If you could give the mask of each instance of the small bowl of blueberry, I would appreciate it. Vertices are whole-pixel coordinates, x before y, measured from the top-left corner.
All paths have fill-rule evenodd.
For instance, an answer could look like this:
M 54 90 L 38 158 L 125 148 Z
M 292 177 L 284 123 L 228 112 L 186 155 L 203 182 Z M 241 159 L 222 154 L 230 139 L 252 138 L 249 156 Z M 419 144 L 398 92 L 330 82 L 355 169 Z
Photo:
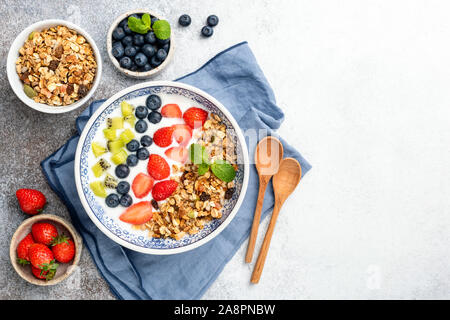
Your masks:
M 140 79 L 149 78 L 163 69 L 170 62 L 174 48 L 170 25 L 168 21 L 148 10 L 140 9 L 127 12 L 118 17 L 111 26 L 108 32 L 107 39 L 107 46 L 108 54 L 115 67 L 123 73 L 131 77 Z

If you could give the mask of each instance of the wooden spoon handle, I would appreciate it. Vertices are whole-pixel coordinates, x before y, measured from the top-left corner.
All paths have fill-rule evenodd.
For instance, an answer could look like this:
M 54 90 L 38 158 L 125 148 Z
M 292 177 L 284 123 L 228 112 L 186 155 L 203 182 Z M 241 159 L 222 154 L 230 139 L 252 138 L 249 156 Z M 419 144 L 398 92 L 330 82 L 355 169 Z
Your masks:
M 260 222 L 262 208 L 263 206 L 265 191 L 267 187 L 269 179 L 260 179 L 259 184 L 259 192 L 257 200 L 251 232 L 249 239 L 248 247 L 245 259 L 245 263 L 250 263 L 252 260 L 254 250 Z
M 264 266 L 271 240 L 274 230 L 276 222 L 282 203 L 276 201 L 271 219 L 262 245 L 260 251 L 259 255 L 252 274 L 251 278 L 251 282 L 255 284 L 259 282 Z

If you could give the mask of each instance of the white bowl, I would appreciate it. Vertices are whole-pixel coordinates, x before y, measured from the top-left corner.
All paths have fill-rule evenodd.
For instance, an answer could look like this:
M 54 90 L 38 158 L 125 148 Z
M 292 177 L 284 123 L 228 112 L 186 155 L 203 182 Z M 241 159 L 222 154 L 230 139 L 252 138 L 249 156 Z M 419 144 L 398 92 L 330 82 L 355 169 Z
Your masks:
M 110 59 L 113 64 L 118 70 L 124 74 L 133 78 L 140 79 L 146 79 L 156 74 L 162 70 L 167 66 L 171 59 L 173 55 L 174 49 L 173 32 L 171 33 L 170 40 L 170 46 L 169 51 L 165 60 L 157 67 L 148 71 L 144 72 L 138 72 L 129 70 L 121 67 L 119 63 L 116 58 L 112 54 L 112 34 L 114 30 L 122 20 L 131 15 L 131 14 L 146 13 L 151 14 L 149 15 L 159 19 L 163 19 L 162 17 L 149 10 L 145 9 L 137 9 L 135 10 L 129 11 L 119 16 L 111 25 L 108 31 L 107 36 L 107 47 L 108 55 Z
M 203 245 L 217 236 L 232 221 L 239 209 L 245 196 L 249 175 L 249 163 L 247 147 L 243 134 L 237 122 L 226 108 L 218 101 L 208 94 L 197 88 L 183 83 L 166 81 L 156 81 L 137 84 L 117 93 L 103 103 L 90 118 L 79 139 L 75 157 L 74 173 L 77 190 L 83 207 L 96 226 L 107 236 L 120 245 L 142 253 L 160 255 L 176 254 L 188 251 Z M 115 111 L 120 109 L 120 104 L 123 100 L 127 100 L 139 97 L 145 97 L 150 94 L 171 95 L 179 95 L 192 101 L 193 105 L 200 106 L 220 116 L 228 129 L 234 129 L 232 132 L 228 131 L 236 141 L 236 151 L 238 168 L 234 182 L 236 190 L 231 198 L 224 205 L 221 218 L 209 222 L 198 234 L 188 235 L 179 240 L 149 238 L 146 231 L 135 230 L 129 224 L 119 221 L 116 208 L 110 209 L 104 205 L 104 200 L 95 196 L 89 186 L 92 181 L 97 180 L 91 172 L 91 167 L 95 161 L 91 152 L 91 143 L 97 139 L 97 132 L 101 132 L 107 118 Z M 150 153 L 156 153 L 160 150 L 150 146 Z
M 30 107 L 38 111 L 55 114 L 69 112 L 74 110 L 81 106 L 89 100 L 98 86 L 101 77 L 102 69 L 102 60 L 98 49 L 94 41 L 86 31 L 74 24 L 64 20 L 58 20 L 53 19 L 49 20 L 44 20 L 33 24 L 24 29 L 15 39 L 10 48 L 7 59 L 7 74 L 9 82 L 14 92 L 21 101 Z M 66 106 L 52 106 L 45 104 L 38 103 L 28 97 L 24 92 L 23 87 L 23 83 L 20 79 L 16 71 L 16 61 L 19 56 L 19 50 L 23 45 L 32 31 L 40 31 L 53 26 L 57 26 L 62 25 L 67 27 L 76 31 L 81 35 L 86 38 L 93 50 L 97 64 L 97 69 L 92 88 L 91 88 L 86 96 L 74 103 Z

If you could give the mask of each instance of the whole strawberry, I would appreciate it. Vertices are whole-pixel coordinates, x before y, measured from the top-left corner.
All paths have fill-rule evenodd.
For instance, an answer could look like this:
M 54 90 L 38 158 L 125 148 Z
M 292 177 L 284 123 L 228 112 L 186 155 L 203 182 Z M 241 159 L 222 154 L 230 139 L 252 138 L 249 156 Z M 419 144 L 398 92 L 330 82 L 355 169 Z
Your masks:
M 42 223 L 34 223 L 32 226 L 32 234 L 35 241 L 35 242 L 43 244 L 48 246 L 52 243 L 53 239 L 57 237 L 59 235 L 55 226 L 49 223 L 43 223 L 45 222 Z
M 29 247 L 33 244 L 35 243 L 31 233 L 30 233 L 20 241 L 17 247 L 17 253 L 18 259 L 17 257 L 17 262 L 22 265 L 25 265 L 30 263 L 29 254 Z
M 52 251 L 55 258 L 58 262 L 65 263 L 70 262 L 73 258 L 75 254 L 75 246 L 73 241 L 63 234 L 56 237 L 52 242 Z
M 46 279 L 47 275 L 48 275 L 48 271 L 44 271 L 31 265 L 31 270 L 34 276 L 39 279 Z
M 54 256 L 52 252 L 46 245 L 39 243 L 35 243 L 30 246 L 29 251 L 29 256 L 32 266 L 41 270 L 40 275 L 45 277 L 46 280 L 51 280 L 54 276 L 58 267 L 58 263 L 55 263 Z
M 147 166 L 147 170 L 150 175 L 151 176 L 156 180 L 162 180 L 167 178 L 170 174 L 170 167 L 166 160 L 164 158 L 157 154 L 151 154 L 148 161 Z
M 40 191 L 33 189 L 20 189 L 16 191 L 16 196 L 19 202 L 19 204 L 23 212 L 30 215 L 34 215 L 42 211 L 46 203 L 46 199 L 44 195 Z

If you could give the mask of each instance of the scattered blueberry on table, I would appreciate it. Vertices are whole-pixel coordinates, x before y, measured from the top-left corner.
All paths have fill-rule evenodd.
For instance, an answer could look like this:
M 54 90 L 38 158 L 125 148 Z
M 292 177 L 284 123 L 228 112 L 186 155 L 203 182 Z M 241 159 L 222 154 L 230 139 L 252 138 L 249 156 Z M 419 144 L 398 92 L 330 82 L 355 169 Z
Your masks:
M 184 14 L 180 16 L 178 21 L 180 25 L 185 27 L 190 25 L 191 23 L 191 17 L 188 15 L 186 14 Z
M 207 21 L 207 25 L 211 27 L 213 27 L 217 25 L 219 21 L 219 18 L 215 15 L 210 15 L 209 17 L 208 15 Z
M 209 26 L 204 26 L 201 30 L 201 34 L 205 37 L 209 37 L 213 35 L 213 28 Z
M 170 24 L 165 20 L 160 20 L 146 13 L 142 14 L 133 14 L 121 21 L 112 33 L 112 54 L 122 68 L 127 69 L 132 71 L 143 72 L 149 71 L 161 65 L 167 58 L 170 47 Z

